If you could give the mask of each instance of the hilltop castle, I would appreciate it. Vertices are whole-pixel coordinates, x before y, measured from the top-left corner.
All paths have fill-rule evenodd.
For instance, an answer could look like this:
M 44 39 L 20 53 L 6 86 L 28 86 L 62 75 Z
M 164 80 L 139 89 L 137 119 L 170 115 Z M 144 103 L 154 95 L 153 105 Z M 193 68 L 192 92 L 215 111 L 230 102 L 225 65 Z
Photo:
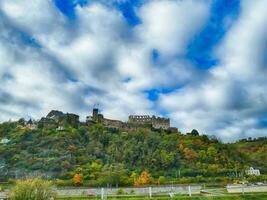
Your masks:
M 165 130 L 169 128 L 170 128 L 170 120 L 169 118 L 165 118 L 157 117 L 153 115 L 152 117 L 148 115 L 130 115 L 128 121 L 129 124 L 146 125 L 146 124 L 151 125 L 152 128 L 157 129 L 161 129 Z
M 92 116 L 87 116 L 86 121 L 87 124 L 100 123 L 104 125 L 105 127 L 110 128 L 115 128 L 119 129 L 124 128 L 128 128 L 133 129 L 131 128 L 146 127 L 150 127 L 156 129 L 161 129 L 166 130 L 170 128 L 170 119 L 168 118 L 163 118 L 154 116 L 144 115 L 130 115 L 127 122 L 123 122 L 119 120 L 108 119 L 106 118 L 101 114 L 100 114 L 98 109 L 94 107 L 92 114 Z
M 86 116 L 86 122 L 80 122 L 78 115 L 71 113 L 64 113 L 60 111 L 53 110 L 48 113 L 46 117 L 42 117 L 39 121 L 34 121 L 30 120 L 27 122 L 23 119 L 19 120 L 20 124 L 31 129 L 36 129 L 37 127 L 50 128 L 54 128 L 57 130 L 63 130 L 67 127 L 72 126 L 70 127 L 78 128 L 82 123 L 88 126 L 92 126 L 94 124 L 102 124 L 104 127 L 112 129 L 129 130 L 140 128 L 147 128 L 157 130 L 161 130 L 165 131 L 166 130 L 174 132 L 178 132 L 177 128 L 170 127 L 170 118 L 164 118 L 160 117 L 145 115 L 130 115 L 127 122 L 123 122 L 123 121 L 105 118 L 103 114 L 101 114 L 97 108 L 94 108 L 91 116 Z

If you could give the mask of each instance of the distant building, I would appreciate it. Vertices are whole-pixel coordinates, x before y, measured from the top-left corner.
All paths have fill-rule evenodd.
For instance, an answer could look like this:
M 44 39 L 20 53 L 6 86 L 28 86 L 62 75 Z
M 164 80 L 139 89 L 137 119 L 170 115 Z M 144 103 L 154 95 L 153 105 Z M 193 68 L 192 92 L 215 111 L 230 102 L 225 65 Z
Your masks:
M 55 129 L 58 131 L 60 131 L 64 130 L 64 127 L 63 126 L 59 126 Z
M 69 113 L 64 113 L 60 111 L 55 110 L 51 110 L 46 117 L 41 118 L 41 120 L 37 123 L 40 125 L 45 128 L 52 128 L 61 127 L 66 126 L 64 125 L 71 126 L 77 128 L 78 128 L 80 122 L 79 121 L 79 116 L 75 114 Z
M 31 130 L 35 130 L 37 128 L 37 124 L 33 121 L 31 119 L 27 122 L 26 123 L 26 127 Z
M 108 119 L 103 116 L 103 114 L 100 114 L 98 109 L 96 108 L 94 108 L 92 114 L 92 116 L 87 116 L 86 119 L 86 123 L 87 125 L 91 125 L 97 123 L 103 124 L 105 127 L 110 128 L 117 129 L 121 128 L 125 126 L 125 123 L 119 120 Z
M 108 119 L 103 116 L 103 114 L 100 114 L 98 109 L 94 107 L 92 114 L 92 116 L 87 116 L 86 119 L 86 123 L 87 125 L 91 125 L 95 123 L 99 123 L 104 125 L 104 126 L 108 128 L 123 129 L 128 129 L 145 128 L 147 127 L 157 129 L 161 129 L 166 130 L 170 128 L 170 119 L 153 116 L 152 117 L 148 115 L 130 115 L 128 121 L 129 122 L 123 122 L 119 120 Z
M 10 142 L 10 140 L 6 138 L 3 138 L 0 142 L 2 144 L 6 144 Z
M 252 167 L 250 167 L 250 169 L 246 171 L 247 175 L 258 175 L 256 176 L 260 175 L 260 170 L 259 169 L 255 169 Z
M 165 130 L 170 128 L 170 119 L 168 118 L 157 117 L 153 115 L 152 117 L 148 115 L 130 115 L 128 121 L 129 124 L 144 125 L 151 125 L 152 128 L 159 129 L 163 129 Z
M 54 128 L 56 126 L 55 122 L 56 124 L 55 120 L 45 117 L 43 117 L 39 120 L 38 125 L 39 126 L 41 126 L 43 128 Z

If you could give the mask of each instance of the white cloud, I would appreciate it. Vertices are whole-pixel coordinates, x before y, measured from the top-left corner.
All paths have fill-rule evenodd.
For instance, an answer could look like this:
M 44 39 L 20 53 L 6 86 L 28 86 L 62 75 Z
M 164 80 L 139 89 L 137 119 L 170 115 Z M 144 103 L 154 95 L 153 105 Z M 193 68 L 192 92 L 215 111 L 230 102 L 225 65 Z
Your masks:
M 204 25 L 209 15 L 209 1 L 199 1 L 191 0 L 189 1 L 150 1 L 143 5 L 137 12 L 141 22 L 141 24 L 134 28 L 135 37 L 133 42 L 125 46 L 120 50 L 117 68 L 123 77 L 132 79 L 129 82 L 125 83 L 126 87 L 131 90 L 145 90 L 153 88 L 172 87 L 181 85 L 191 81 L 198 71 L 188 63 L 182 59 L 178 60 L 174 58 L 177 56 L 183 57 L 182 56 L 186 50 L 188 42 Z M 160 55 L 160 62 L 156 64 L 153 61 L 151 54 L 156 48 Z
M 209 5 L 207 2 L 200 0 L 176 1 L 167 0 L 167 1 L 160 0 L 158 1 L 152 1 L 146 4 L 140 9 L 139 14 L 141 18 L 143 24 L 138 28 L 140 33 L 140 38 L 151 48 L 157 49 L 165 56 L 179 55 L 184 54 L 187 44 L 192 37 L 203 25 L 206 21 L 209 15 Z
M 266 77 L 267 73 L 266 66 L 267 64 L 265 56 L 267 48 L 266 42 L 267 38 L 265 29 L 266 25 L 267 15 L 264 9 L 267 5 L 267 0 L 261 1 L 259 0 L 255 1 L 242 1 L 240 17 L 227 34 L 223 42 L 218 48 L 217 53 L 222 63 L 209 71 L 209 76 L 200 84 L 193 84 L 170 94 L 161 96 L 161 106 L 166 108 L 176 120 L 177 124 L 181 125 L 181 130 L 188 131 L 194 127 L 198 128 L 204 133 L 213 134 L 219 136 L 224 140 L 227 141 L 242 137 L 266 135 L 267 129 L 258 125 L 258 121 L 266 111 L 267 103 L 267 99 L 263 92 L 267 90 L 267 84 Z
M 23 116 L 41 117 L 51 109 L 59 109 L 64 111 L 79 113 L 83 118 L 94 104 L 99 103 L 105 115 L 113 118 L 126 119 L 127 115 L 133 113 L 148 113 L 159 114 L 159 110 L 165 109 L 172 119 L 173 124 L 184 131 L 195 128 L 204 133 L 215 134 L 227 140 L 239 137 L 264 134 L 265 129 L 258 126 L 258 118 L 266 112 L 267 103 L 266 90 L 266 67 L 267 61 L 264 55 L 266 51 L 266 23 L 267 15 L 264 10 L 267 4 L 267 0 L 242 1 L 241 15 L 227 34 L 222 43 L 218 47 L 216 53 L 220 60 L 220 64 L 207 72 L 199 71 L 196 66 L 192 66 L 184 57 L 188 44 L 205 25 L 209 17 L 210 1 L 200 0 L 167 1 L 159 0 L 146 1 L 140 8 L 135 8 L 141 23 L 133 27 L 129 26 L 122 13 L 110 6 L 115 1 L 110 1 L 107 6 L 96 1 L 82 7 L 77 5 L 75 9 L 76 19 L 70 20 L 57 9 L 53 1 L 34 0 L 30 2 L 16 0 L 12 1 L 2 0 L 0 4 L 0 14 L 2 18 L 0 37 L 0 65 L 0 104 L 1 120 Z M 161 94 L 158 102 L 151 102 L 143 91 L 153 89 L 174 88 L 179 87 L 176 91 L 168 94 Z M 33 38 L 42 48 L 37 48 L 25 43 L 21 39 L 21 32 Z M 154 49 L 158 49 L 159 55 L 158 60 L 154 62 L 151 54 Z
M 0 121 L 11 117 L 28 116 L 39 117 L 47 112 L 51 109 L 59 109 L 64 111 L 80 113 L 83 116 L 89 113 L 89 107 L 91 107 L 96 103 L 100 103 L 108 117 L 109 116 L 115 115 L 119 118 L 125 117 L 131 110 L 146 112 L 149 110 L 150 104 L 145 95 L 140 91 L 131 91 L 124 88 L 121 75 L 117 70 L 115 63 L 120 47 L 127 45 L 128 35 L 130 29 L 120 12 L 113 9 L 109 9 L 101 4 L 91 4 L 86 7 L 76 7 L 77 20 L 74 22 L 67 22 L 67 19 L 62 15 L 59 12 L 51 2 L 45 2 L 36 0 L 30 5 L 26 2 L 15 2 L 1 1 L 1 10 L 11 25 L 7 23 L 2 24 L 2 28 L 12 33 L 8 34 L 1 33 L 1 40 L 5 45 L 1 48 L 0 53 L 2 57 L 0 65 L 1 74 L 8 73 L 12 75 L 11 79 L 2 81 L 0 88 L 14 102 L 10 103 L 2 102 L 0 108 L 4 113 Z M 13 26 L 29 34 L 41 45 L 41 49 L 30 47 L 19 42 L 19 35 L 16 30 L 12 30 Z M 11 35 L 15 38 L 15 44 L 13 45 L 8 42 Z M 10 48 L 15 53 L 14 57 L 7 56 Z M 27 106 L 20 105 L 27 102 Z M 56 18 L 51 21 L 51 16 Z M 29 9 L 34 11 L 29 13 Z M 36 107 L 30 106 L 36 104 Z M 39 12 L 40 8 L 43 12 Z M 9 58 L 8 62 L 5 58 Z M 16 13 L 13 12 L 15 8 Z

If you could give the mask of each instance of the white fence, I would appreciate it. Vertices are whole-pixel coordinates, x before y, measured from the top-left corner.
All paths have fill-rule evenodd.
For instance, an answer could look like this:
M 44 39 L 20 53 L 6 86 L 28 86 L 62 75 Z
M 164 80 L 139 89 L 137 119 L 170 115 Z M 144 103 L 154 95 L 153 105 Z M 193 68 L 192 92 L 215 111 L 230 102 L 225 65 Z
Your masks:
M 257 186 L 259 185 L 247 185 L 243 184 L 245 185 L 239 184 L 241 185 L 228 185 L 227 188 L 227 192 L 230 193 L 246 193 L 263 192 L 267 192 L 267 185 Z
M 159 195 L 163 194 L 167 195 L 172 194 L 186 194 L 191 196 L 193 194 L 200 194 L 201 186 L 197 186 L 193 185 L 195 186 L 177 186 L 147 187 L 129 188 L 131 187 L 125 188 L 74 188 L 70 188 L 66 189 L 58 188 L 56 191 L 58 196 L 75 196 L 88 195 L 103 196 L 103 192 L 105 196 L 114 196 L 119 194 L 126 195 L 147 196 Z
M 5 192 L 0 192 L 0 200 L 6 200 L 7 198 L 7 193 Z

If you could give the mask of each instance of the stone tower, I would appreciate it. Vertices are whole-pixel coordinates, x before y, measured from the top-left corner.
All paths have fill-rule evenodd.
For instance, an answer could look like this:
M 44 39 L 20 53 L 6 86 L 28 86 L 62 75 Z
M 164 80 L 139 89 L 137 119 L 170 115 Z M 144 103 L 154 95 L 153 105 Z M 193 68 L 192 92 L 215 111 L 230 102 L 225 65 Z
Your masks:
M 97 122 L 98 120 L 98 112 L 99 112 L 97 108 L 94 108 L 93 110 L 93 114 L 92 115 L 93 121 Z

